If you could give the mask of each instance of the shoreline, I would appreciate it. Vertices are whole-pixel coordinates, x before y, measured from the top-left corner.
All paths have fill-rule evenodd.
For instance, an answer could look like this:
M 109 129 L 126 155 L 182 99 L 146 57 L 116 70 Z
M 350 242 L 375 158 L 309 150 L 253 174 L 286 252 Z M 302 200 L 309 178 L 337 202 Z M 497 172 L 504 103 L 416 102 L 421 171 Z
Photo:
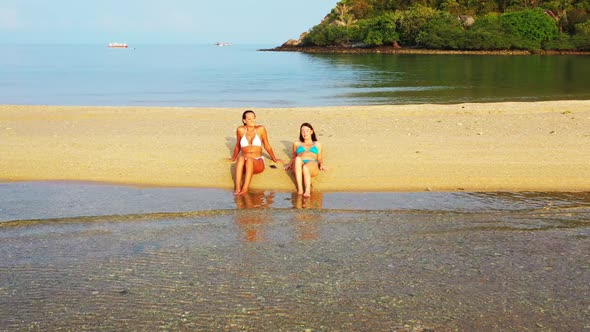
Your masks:
M 571 100 L 565 101 L 396 105 L 280 108 L 256 108 L 257 123 L 266 126 L 272 146 L 278 158 L 288 161 L 292 143 L 297 137 L 299 125 L 303 122 L 311 122 L 325 148 L 325 161 L 329 169 L 313 180 L 314 191 L 327 192 L 512 191 L 550 191 L 573 192 L 590 191 L 590 100 Z M 231 189 L 233 185 L 233 165 L 227 161 L 235 143 L 235 129 L 240 123 L 241 114 L 245 108 L 32 106 L 20 105 L 0 105 L 0 152 L 1 156 L 0 179 L 8 182 L 46 180 L 84 181 L 143 186 L 212 188 Z M 251 188 L 255 190 L 293 191 L 295 187 L 291 173 L 286 173 L 278 163 L 275 169 L 268 167 L 273 164 L 265 151 L 268 166 L 263 173 L 255 176 Z
M 196 188 L 140 187 L 99 183 L 48 181 L 33 181 L 29 182 L 0 182 L 0 228 L 12 225 L 27 225 L 108 217 L 127 218 L 156 216 L 173 218 L 226 211 L 250 209 L 271 211 L 311 209 L 318 213 L 330 213 L 340 211 L 356 212 L 425 213 L 522 213 L 534 211 L 552 212 L 565 211 L 590 212 L 590 193 L 522 192 L 515 193 L 507 192 L 315 192 L 309 199 L 291 192 L 253 190 L 242 196 L 234 196 L 229 189 Z
M 536 51 L 520 50 L 454 50 L 432 49 L 398 48 L 391 46 L 367 47 L 338 47 L 300 46 L 276 46 L 278 47 L 267 49 L 261 49 L 258 51 L 279 52 L 296 52 L 316 54 L 324 53 L 355 54 L 370 54 L 374 53 L 383 54 L 423 54 L 427 55 L 442 54 L 481 55 L 590 55 L 590 51 L 567 51 L 545 50 Z

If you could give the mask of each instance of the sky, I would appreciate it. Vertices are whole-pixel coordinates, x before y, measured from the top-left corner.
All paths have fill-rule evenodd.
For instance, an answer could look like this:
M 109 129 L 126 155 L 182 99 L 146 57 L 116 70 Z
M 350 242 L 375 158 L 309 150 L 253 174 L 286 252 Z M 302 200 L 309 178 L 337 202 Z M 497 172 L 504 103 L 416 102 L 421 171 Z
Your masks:
M 164 43 L 185 43 L 189 44 L 222 42 L 279 45 L 290 39 L 298 39 L 301 33 L 307 31 L 322 20 L 335 6 L 338 0 L 141 0 L 0 0 L 0 44 L 17 44 L 39 43 L 62 44 L 84 44 L 118 42 L 125 42 L 129 44 Z

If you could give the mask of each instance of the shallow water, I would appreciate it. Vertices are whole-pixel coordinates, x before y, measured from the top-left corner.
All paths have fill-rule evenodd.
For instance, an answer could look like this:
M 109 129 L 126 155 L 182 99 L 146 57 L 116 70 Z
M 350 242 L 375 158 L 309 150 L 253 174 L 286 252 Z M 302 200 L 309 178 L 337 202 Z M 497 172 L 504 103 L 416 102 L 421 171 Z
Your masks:
M 90 330 L 158 330 L 359 331 L 483 331 L 513 330 L 580 331 L 589 328 L 590 308 L 590 216 L 589 212 L 564 210 L 483 212 L 389 211 L 355 211 L 300 209 L 237 209 L 206 212 L 71 218 L 37 222 L 0 223 L 0 325 L 5 331 Z
M 586 209 L 590 208 L 590 193 L 494 192 L 479 193 L 475 192 L 346 192 L 314 193 L 311 198 L 304 198 L 289 192 L 253 191 L 244 196 L 234 197 L 230 191 L 222 189 L 137 187 L 77 182 L 26 182 L 0 183 L 0 221 L 66 218 L 86 216 L 96 216 L 165 213 L 181 213 L 203 211 L 257 208 L 285 209 L 294 208 L 305 208 L 330 210 L 401 211 L 413 210 L 424 211 L 480 212 L 499 211 L 513 211 L 547 209 L 555 208 Z
M 310 200 L 289 193 L 257 192 L 235 199 L 229 190 L 174 188 L 144 188 L 86 183 L 58 182 L 0 183 L 0 329 L 4 331 L 94 330 L 332 331 L 336 330 L 405 331 L 490 331 L 507 330 L 530 331 L 582 331 L 590 328 L 590 194 L 584 193 L 314 193 Z

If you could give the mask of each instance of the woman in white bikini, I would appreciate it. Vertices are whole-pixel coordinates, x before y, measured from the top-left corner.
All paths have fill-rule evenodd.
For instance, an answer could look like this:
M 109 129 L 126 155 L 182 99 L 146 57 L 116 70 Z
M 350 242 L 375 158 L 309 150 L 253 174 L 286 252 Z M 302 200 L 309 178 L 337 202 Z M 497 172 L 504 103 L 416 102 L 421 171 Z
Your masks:
M 316 135 L 310 123 L 303 123 L 300 127 L 299 141 L 293 142 L 293 156 L 291 161 L 285 168 L 286 170 L 293 169 L 296 178 L 297 188 L 297 192 L 300 196 L 302 193 L 304 197 L 311 197 L 311 178 L 317 176 L 320 170 L 327 170 L 323 162 L 323 151 L 321 143 L 317 141 Z
M 236 144 L 234 149 L 232 158 L 229 158 L 230 161 L 237 161 L 235 169 L 235 190 L 234 195 L 241 195 L 248 192 L 250 183 L 253 175 L 263 172 L 265 168 L 265 162 L 262 153 L 262 145 L 264 147 L 274 162 L 282 162 L 282 160 L 277 159 L 268 140 L 267 132 L 264 126 L 255 124 L 256 116 L 252 110 L 247 110 L 243 113 L 242 120 L 244 125 L 237 128 L 236 135 Z

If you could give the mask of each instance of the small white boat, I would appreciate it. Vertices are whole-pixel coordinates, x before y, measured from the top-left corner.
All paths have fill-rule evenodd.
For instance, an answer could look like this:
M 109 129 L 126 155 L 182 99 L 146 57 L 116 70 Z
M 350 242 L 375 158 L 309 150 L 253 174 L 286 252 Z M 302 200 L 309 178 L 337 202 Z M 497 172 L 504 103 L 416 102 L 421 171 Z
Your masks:
M 218 42 L 214 44 L 217 46 L 231 46 L 232 44 L 233 43 L 223 42 Z
M 125 43 L 112 42 L 108 44 L 109 49 L 110 48 L 128 48 L 128 45 Z

